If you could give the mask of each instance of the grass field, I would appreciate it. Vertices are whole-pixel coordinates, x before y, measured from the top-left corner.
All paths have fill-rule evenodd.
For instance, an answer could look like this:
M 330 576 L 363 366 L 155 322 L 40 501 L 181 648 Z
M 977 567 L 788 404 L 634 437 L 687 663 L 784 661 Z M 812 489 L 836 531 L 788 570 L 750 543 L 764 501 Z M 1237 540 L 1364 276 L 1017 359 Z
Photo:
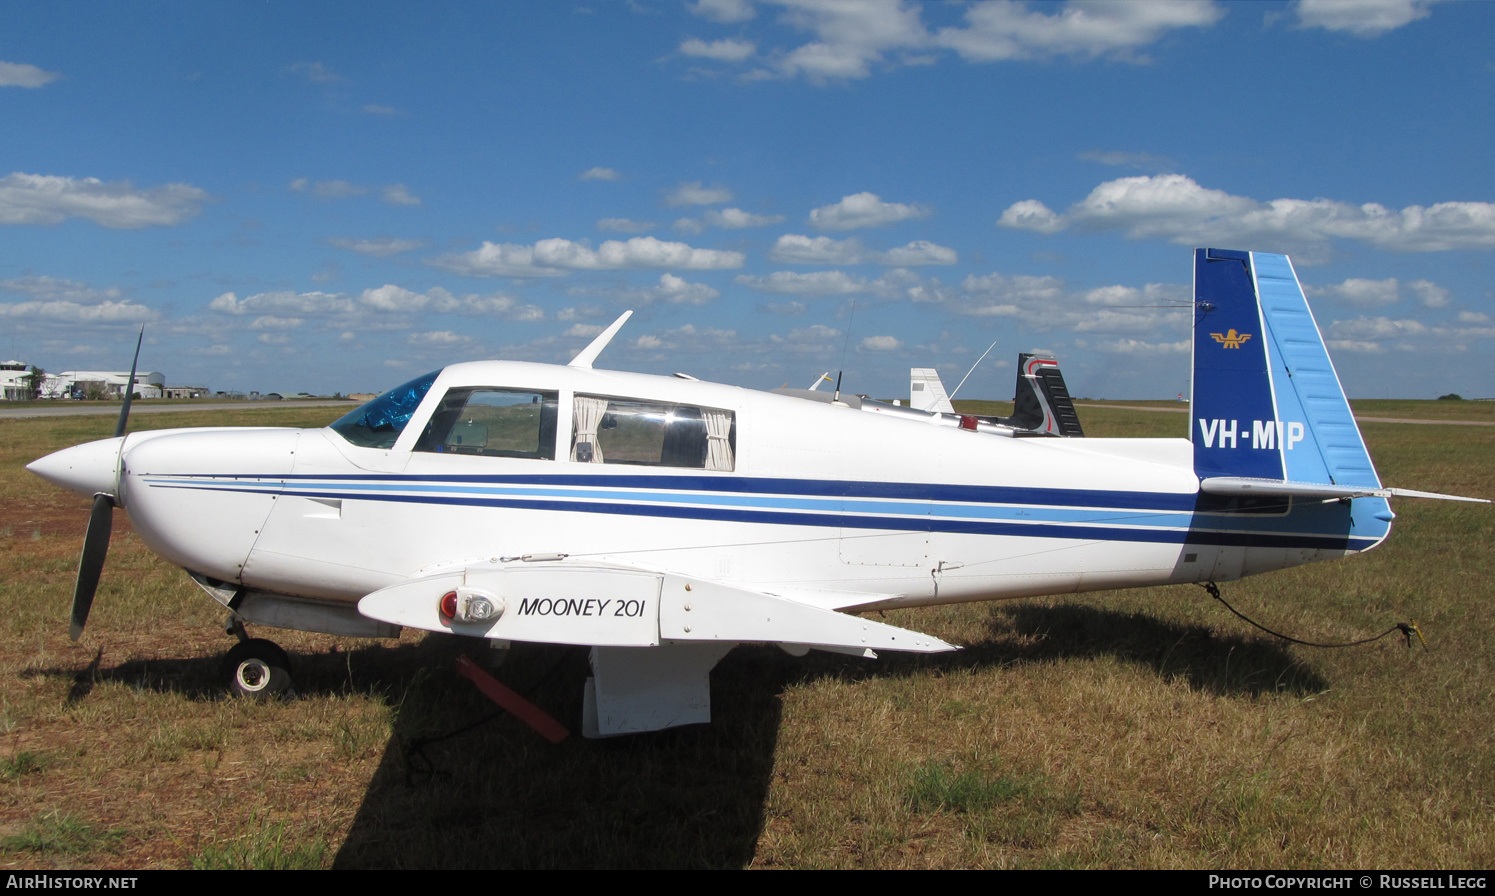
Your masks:
M 1247 627 L 1193 586 L 887 613 L 886 619 L 966 646 L 955 655 L 860 660 L 815 653 L 799 660 L 767 647 L 739 647 L 713 673 L 714 724 L 596 743 L 575 737 L 553 747 L 505 715 L 444 740 L 424 742 L 490 716 L 493 708 L 452 671 L 455 657 L 473 646 L 407 632 L 398 642 L 365 642 L 265 629 L 297 663 L 298 696 L 282 703 L 230 701 L 218 685 L 222 614 L 185 576 L 146 551 L 121 515 L 89 628 L 79 645 L 67 640 L 66 617 L 88 503 L 24 473 L 24 463 L 56 448 L 112 433 L 112 417 L 0 421 L 0 861 L 6 868 L 549 867 L 827 867 L 1488 868 L 1495 864 L 1495 757 L 1489 744 L 1495 694 L 1492 654 L 1495 509 L 1484 505 L 1402 501 L 1389 543 L 1365 556 L 1226 584 L 1226 599 L 1268 625 L 1315 640 L 1347 640 L 1415 619 L 1429 638 L 1427 650 L 1394 636 L 1366 647 L 1323 651 L 1286 644 Z M 1384 480 L 1396 486 L 1495 497 L 1495 427 L 1371 424 L 1362 426 Z M 496 674 L 576 730 L 586 650 L 518 645 Z M 324 425 L 341 409 L 291 407 L 134 419 L 131 426 Z M 1080 410 L 1088 436 L 1181 436 L 1186 417 L 1100 407 Z M 1360 415 L 1495 420 L 1471 402 L 1355 403 Z

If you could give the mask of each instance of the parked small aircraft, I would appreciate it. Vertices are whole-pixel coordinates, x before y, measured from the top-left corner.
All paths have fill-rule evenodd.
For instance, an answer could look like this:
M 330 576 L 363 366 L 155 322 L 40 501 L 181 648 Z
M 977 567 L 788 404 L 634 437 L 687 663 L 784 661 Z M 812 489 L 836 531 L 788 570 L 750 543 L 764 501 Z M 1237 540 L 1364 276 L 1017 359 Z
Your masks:
M 1035 351 L 1019 354 L 1013 413 L 1011 417 L 977 418 L 984 422 L 993 423 L 1012 428 L 1022 435 L 1040 434 L 1067 437 L 1083 437 L 1083 430 L 1056 359 L 1052 353 Z M 910 373 L 910 406 L 920 410 L 948 414 L 956 413 L 937 370 L 930 368 L 911 368 Z
M 594 361 L 629 316 L 625 313 L 567 366 L 498 361 L 455 364 L 410 380 L 323 429 L 200 429 L 131 433 L 103 440 L 56 452 L 29 465 L 36 474 L 94 499 L 73 611 L 73 637 L 81 632 L 104 559 L 113 507 L 125 508 L 141 538 L 225 606 L 241 642 L 228 653 L 233 687 L 244 693 L 269 694 L 290 685 L 289 660 L 271 641 L 247 638 L 245 623 L 363 637 L 396 635 L 404 626 L 499 640 L 590 645 L 583 732 L 602 737 L 709 721 L 709 671 L 741 642 L 771 642 L 797 656 L 813 648 L 873 657 L 878 649 L 932 652 L 956 649 L 936 638 L 853 615 L 870 610 L 1174 583 L 1217 582 L 1371 549 L 1387 536 L 1393 516 L 1386 498 L 1407 492 L 1381 486 L 1289 260 L 1281 255 L 1202 249 L 1195 252 L 1193 395 L 1189 440 L 1066 438 L 1045 375 L 1051 358 L 1022 365 L 1040 412 L 1003 419 L 933 412 L 813 389 L 776 394 L 699 381 L 592 369 Z

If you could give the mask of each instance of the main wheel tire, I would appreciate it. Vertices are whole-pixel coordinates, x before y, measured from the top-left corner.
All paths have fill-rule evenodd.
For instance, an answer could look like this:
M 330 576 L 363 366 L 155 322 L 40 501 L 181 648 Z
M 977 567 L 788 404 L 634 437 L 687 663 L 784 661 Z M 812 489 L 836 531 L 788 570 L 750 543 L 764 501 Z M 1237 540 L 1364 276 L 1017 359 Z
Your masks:
M 239 696 L 261 699 L 291 694 L 292 686 L 291 666 L 288 655 L 276 644 L 266 639 L 251 639 L 235 645 L 224 658 L 222 669 L 232 693 Z

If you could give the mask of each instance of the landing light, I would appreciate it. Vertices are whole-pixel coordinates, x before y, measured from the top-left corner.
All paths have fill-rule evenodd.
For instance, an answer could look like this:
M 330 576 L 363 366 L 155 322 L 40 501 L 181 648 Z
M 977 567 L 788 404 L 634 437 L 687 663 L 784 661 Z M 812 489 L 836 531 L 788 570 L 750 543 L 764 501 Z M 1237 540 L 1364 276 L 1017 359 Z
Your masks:
M 445 623 L 453 623 L 482 622 L 497 618 L 501 612 L 501 607 L 492 599 L 484 595 L 463 591 L 450 591 L 443 595 L 438 604 L 438 612 Z

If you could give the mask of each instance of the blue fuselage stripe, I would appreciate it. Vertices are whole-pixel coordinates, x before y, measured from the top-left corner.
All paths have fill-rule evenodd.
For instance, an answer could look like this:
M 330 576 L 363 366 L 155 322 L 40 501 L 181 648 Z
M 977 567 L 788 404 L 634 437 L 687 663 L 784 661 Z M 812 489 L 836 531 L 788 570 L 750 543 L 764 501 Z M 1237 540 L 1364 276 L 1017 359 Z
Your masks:
M 1041 506 L 1073 506 L 1133 510 L 1137 509 L 1190 512 L 1195 506 L 1196 493 L 1174 493 L 914 483 L 692 475 L 542 474 L 514 475 L 423 475 L 363 473 L 326 475 L 298 474 L 274 476 L 273 481 L 294 485 L 304 483 L 368 483 L 402 490 L 424 483 L 447 483 L 460 486 L 555 486 L 576 488 L 757 494 L 989 504 L 1023 504 Z M 222 474 L 193 477 L 204 480 L 243 481 L 251 478 Z
M 1189 496 L 1189 507 L 1160 512 L 1157 499 L 1178 497 L 1148 493 L 1103 493 L 1075 490 L 1036 490 L 1065 496 L 1065 507 L 1033 504 L 1033 490 L 984 488 L 1027 500 L 1013 502 L 1020 506 L 983 506 L 951 499 L 952 487 L 934 486 L 919 494 L 914 484 L 899 484 L 901 501 L 867 499 L 870 495 L 829 494 L 819 498 L 780 494 L 712 494 L 648 491 L 642 481 L 667 480 L 677 489 L 684 478 L 716 489 L 724 480 L 710 477 L 278 477 L 262 479 L 194 477 L 145 477 L 155 487 L 260 493 L 313 498 L 594 513 L 782 525 L 1154 543 L 1311 548 L 1334 550 L 1369 548 L 1375 540 L 1347 536 L 1344 521 L 1327 514 L 1260 515 L 1191 513 L 1195 496 Z M 570 487 L 513 487 L 518 479 Z M 1115 499 L 1122 494 L 1147 499 L 1125 506 Z M 779 484 L 796 480 L 744 480 Z M 596 488 L 604 478 L 611 488 Z M 1090 502 L 1097 495 L 1111 499 Z

